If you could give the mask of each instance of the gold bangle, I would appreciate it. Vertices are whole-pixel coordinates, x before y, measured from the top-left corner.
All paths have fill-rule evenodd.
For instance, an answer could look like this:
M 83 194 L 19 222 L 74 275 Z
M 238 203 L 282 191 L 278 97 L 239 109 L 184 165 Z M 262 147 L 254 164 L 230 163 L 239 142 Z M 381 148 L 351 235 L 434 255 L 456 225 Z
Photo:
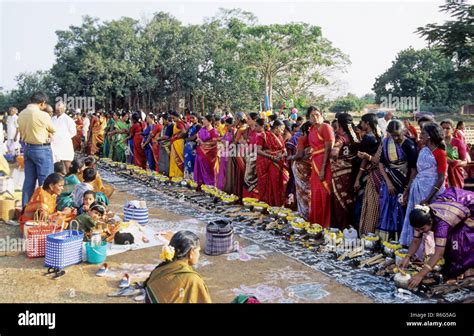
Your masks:
M 441 189 L 436 186 L 433 187 L 433 188 L 438 191 Z
M 359 168 L 361 169 L 359 170 L 364 172 L 366 169 L 362 168 Z
M 432 271 L 434 269 L 428 264 L 424 264 L 424 267 L 428 268 L 429 271 Z
M 371 162 L 372 160 L 372 156 L 370 154 L 369 157 L 368 161 Z

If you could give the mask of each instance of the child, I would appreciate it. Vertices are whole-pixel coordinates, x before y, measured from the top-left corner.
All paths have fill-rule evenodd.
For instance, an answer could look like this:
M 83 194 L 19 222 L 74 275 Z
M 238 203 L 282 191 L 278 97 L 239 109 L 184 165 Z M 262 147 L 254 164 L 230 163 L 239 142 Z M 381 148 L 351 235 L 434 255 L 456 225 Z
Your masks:
M 83 202 L 82 206 L 78 209 L 78 214 L 80 215 L 88 212 L 91 206 L 96 200 L 96 194 L 95 192 L 91 190 L 88 190 L 84 192 L 83 197 Z
M 57 209 L 61 210 L 67 207 L 75 207 L 73 197 L 73 193 L 75 186 L 79 184 L 80 180 L 76 177 L 79 172 L 83 173 L 82 172 L 84 164 L 82 160 L 78 159 L 74 159 L 71 163 L 68 174 L 64 178 L 64 188 L 62 193 L 58 196 L 57 201 Z M 61 164 L 65 167 L 62 162 L 55 163 L 55 169 L 58 163 L 58 171 Z
M 84 182 L 77 184 L 74 189 L 73 194 L 73 199 L 75 207 L 79 208 L 82 205 L 84 193 L 88 190 L 94 191 L 93 184 L 96 178 L 96 170 L 92 168 L 86 168 L 83 173 L 83 178 Z M 101 192 L 96 192 L 96 201 L 100 202 L 108 206 L 109 201 L 105 194 Z
M 66 170 L 66 168 L 63 162 L 61 161 L 54 163 L 54 173 L 58 173 L 59 174 L 64 178 L 67 173 Z
M 95 180 L 91 184 L 95 192 L 100 192 L 104 194 L 107 198 L 107 199 L 111 197 L 115 190 L 112 186 L 106 185 L 103 184 L 100 174 L 97 172 L 96 165 L 96 161 L 94 157 L 90 156 L 84 159 L 84 164 L 86 168 L 92 168 L 96 170 L 96 176 Z
M 94 202 L 90 205 L 90 209 L 85 213 L 81 214 L 71 221 L 70 225 L 72 229 L 76 229 L 79 231 L 84 232 L 84 240 L 87 241 L 91 239 L 93 229 L 103 229 L 98 227 L 98 224 L 102 219 L 105 213 L 105 207 L 102 205 Z

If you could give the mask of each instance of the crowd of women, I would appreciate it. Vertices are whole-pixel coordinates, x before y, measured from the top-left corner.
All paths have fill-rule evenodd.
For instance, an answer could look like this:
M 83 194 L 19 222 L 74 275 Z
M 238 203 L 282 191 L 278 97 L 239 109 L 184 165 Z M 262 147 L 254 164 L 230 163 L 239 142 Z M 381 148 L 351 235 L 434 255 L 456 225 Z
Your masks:
M 470 161 L 461 122 L 456 127 L 450 119 L 438 123 L 426 116 L 417 120 L 420 132 L 408 120 L 402 121 L 395 119 L 389 122 L 384 137 L 379 131 L 377 115 L 372 113 L 364 114 L 357 126 L 350 113 L 338 113 L 332 123 L 325 120 L 317 107 L 309 107 L 305 116 L 286 118 L 274 115 L 263 117 L 257 113 L 236 113 L 235 118 L 212 115 L 200 117 L 188 111 L 184 117 L 174 111 L 158 116 L 142 113 L 111 113 L 107 118 L 99 113 L 92 118 L 88 144 L 85 148 L 89 154 L 98 154 L 101 146 L 101 155 L 120 162 L 127 162 L 172 177 L 194 178 L 198 186 L 211 185 L 240 198 L 253 197 L 272 206 L 285 206 L 300 212 L 309 222 L 342 229 L 351 226 L 357 228 L 361 236 L 374 232 L 385 240 L 397 239 L 402 245 L 409 246 L 417 235 L 410 221 L 410 214 L 416 207 L 436 202 L 443 194 L 464 186 L 464 168 Z M 463 221 L 465 238 L 460 239 L 461 249 L 472 249 L 474 242 L 474 228 Z M 433 240 L 426 236 L 415 251 L 420 257 Z M 474 266 L 472 259 L 459 261 L 466 264 L 463 270 Z M 447 230 L 441 240 L 446 245 Z

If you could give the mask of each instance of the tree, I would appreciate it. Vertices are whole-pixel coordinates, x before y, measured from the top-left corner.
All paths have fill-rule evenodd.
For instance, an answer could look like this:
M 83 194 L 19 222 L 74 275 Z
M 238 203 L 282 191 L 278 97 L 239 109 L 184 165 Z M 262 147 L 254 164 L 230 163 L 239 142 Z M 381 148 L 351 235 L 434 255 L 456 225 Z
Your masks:
M 265 94 L 268 98 L 271 106 L 273 98 L 273 88 L 275 81 L 283 78 L 292 87 L 298 86 L 307 88 L 313 84 L 327 84 L 327 80 L 318 67 L 328 67 L 335 64 L 344 57 L 340 51 L 332 46 L 330 42 L 323 38 L 319 27 L 303 23 L 298 23 L 263 25 L 247 25 L 238 21 L 229 27 L 232 34 L 239 38 L 241 42 L 238 46 L 238 54 L 240 59 L 251 68 L 257 71 L 260 77 L 264 82 Z
M 463 80 L 472 81 L 474 74 L 474 5 L 470 5 L 461 1 L 449 1 L 439 7 L 442 12 L 450 13 L 457 20 L 447 21 L 440 25 L 433 23 L 417 29 L 416 32 L 427 40 L 432 48 L 439 50 L 443 55 L 454 62 L 456 71 Z
M 333 104 L 330 106 L 329 110 L 336 113 L 339 112 L 350 112 L 361 111 L 365 105 L 365 101 L 362 100 L 357 97 L 353 94 L 349 93 L 345 97 L 341 97 L 335 100 Z
M 420 98 L 421 102 L 433 106 L 449 106 L 451 110 L 455 110 L 466 101 L 469 94 L 456 76 L 454 67 L 450 60 L 445 57 L 438 51 L 429 49 L 414 50 L 413 47 L 400 52 L 397 56 L 391 67 L 381 75 L 377 77 L 373 89 L 376 94 L 376 101 L 379 102 L 390 95 L 401 98 L 405 97 Z

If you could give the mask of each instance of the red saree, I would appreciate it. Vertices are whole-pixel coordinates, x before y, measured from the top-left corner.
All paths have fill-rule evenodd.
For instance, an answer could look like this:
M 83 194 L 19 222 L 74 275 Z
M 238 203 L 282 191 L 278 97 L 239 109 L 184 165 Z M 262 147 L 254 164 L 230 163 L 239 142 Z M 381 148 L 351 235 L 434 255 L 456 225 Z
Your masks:
M 77 130 L 76 134 L 72 139 L 74 150 L 75 151 L 81 151 L 82 139 L 83 119 L 77 119 L 75 120 L 76 126 L 76 130 Z
M 156 172 L 159 172 L 159 150 L 160 152 L 159 144 L 155 142 L 155 138 L 160 137 L 160 135 L 164 125 L 157 123 L 152 131 L 151 136 L 151 143 L 152 151 L 155 161 Z
M 142 131 L 146 127 L 145 123 L 140 123 L 138 122 L 133 124 L 130 130 L 130 135 L 133 140 L 134 158 L 134 165 L 143 168 L 141 169 L 146 169 L 147 165 L 147 161 L 144 150 L 141 146 L 143 140 Z
M 283 206 L 285 202 L 286 187 L 289 180 L 289 173 L 287 164 L 284 158 L 276 162 L 259 155 L 256 162 L 257 172 L 257 180 L 259 200 L 273 206 Z M 274 156 L 282 154 L 285 152 L 285 147 L 283 139 L 281 136 L 277 136 L 268 130 L 267 132 L 260 133 L 257 139 L 257 146 L 260 146 L 262 150 Z
M 312 160 L 311 189 L 310 215 L 309 217 L 311 223 L 317 223 L 326 228 L 330 227 L 331 213 L 331 184 L 332 178 L 330 161 L 327 162 L 324 181 L 320 181 L 319 174 L 323 164 L 325 152 L 325 142 L 334 141 L 334 132 L 330 125 L 324 123 L 320 125 L 319 131 L 316 126 L 311 127 L 308 139 L 310 145 L 312 149 Z

